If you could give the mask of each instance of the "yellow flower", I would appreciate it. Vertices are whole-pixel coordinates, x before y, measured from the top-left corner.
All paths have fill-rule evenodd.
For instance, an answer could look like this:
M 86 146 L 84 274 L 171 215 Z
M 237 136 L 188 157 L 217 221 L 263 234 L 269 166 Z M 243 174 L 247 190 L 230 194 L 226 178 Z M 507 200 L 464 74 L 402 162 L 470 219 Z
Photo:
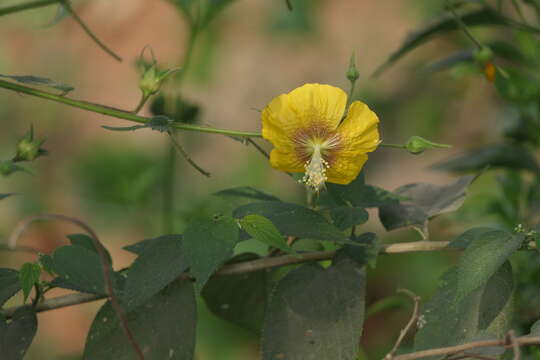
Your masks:
M 346 116 L 343 120 L 347 100 L 347 96 L 343 90 L 329 85 L 313 84 L 306 84 L 287 94 L 282 94 L 271 101 L 262 112 L 262 136 L 273 144 L 274 148 L 270 155 L 270 163 L 274 168 L 288 172 L 305 172 L 303 182 L 317 191 L 324 187 L 326 181 L 339 184 L 348 184 L 357 177 L 368 157 L 366 153 L 374 151 L 380 142 L 378 128 L 378 117 L 367 105 L 359 101 L 354 101 L 350 106 Z

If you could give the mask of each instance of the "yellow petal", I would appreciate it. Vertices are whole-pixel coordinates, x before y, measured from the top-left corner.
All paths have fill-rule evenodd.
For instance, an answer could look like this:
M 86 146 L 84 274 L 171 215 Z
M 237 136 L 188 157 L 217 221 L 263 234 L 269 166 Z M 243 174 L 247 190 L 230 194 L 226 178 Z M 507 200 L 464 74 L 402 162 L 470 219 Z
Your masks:
M 344 91 L 333 86 L 317 84 L 306 84 L 286 94 L 281 95 L 272 100 L 262 112 L 262 133 L 263 137 L 271 142 L 282 151 L 291 151 L 292 145 L 291 136 L 293 136 L 298 129 L 308 129 L 314 125 L 326 127 L 330 130 L 336 129 L 343 115 L 346 103 L 347 97 Z
M 340 184 L 348 184 L 352 181 L 357 177 L 368 158 L 369 157 L 365 154 L 366 153 L 351 157 L 347 156 L 343 156 L 339 157 L 335 160 L 327 171 L 327 182 L 335 183 Z
M 365 104 L 359 101 L 356 101 L 351 104 L 346 118 L 338 128 L 338 132 L 341 137 L 344 148 L 339 152 L 346 156 L 353 156 L 356 154 L 370 152 L 376 149 L 380 142 L 380 138 L 378 130 L 378 126 L 379 120 L 376 114 Z
M 276 149 L 272 149 L 270 156 L 270 162 L 271 166 L 277 169 L 288 172 L 304 172 L 304 164 L 292 153 L 286 152 L 282 152 Z
M 337 131 L 341 138 L 341 142 L 342 148 L 336 153 L 332 163 L 327 171 L 328 182 L 343 184 L 348 184 L 357 177 L 368 158 L 366 153 L 375 150 L 380 142 L 380 138 L 377 125 L 379 121 L 377 115 L 365 104 L 359 101 L 356 101 L 351 104 L 347 117 L 339 127 Z
M 320 125 L 326 125 L 330 130 L 334 130 L 339 125 L 344 113 L 347 100 L 347 95 L 342 89 L 328 85 L 318 84 L 307 84 L 298 88 L 287 94 L 290 104 L 291 109 L 296 113 L 299 120 L 304 126 Z

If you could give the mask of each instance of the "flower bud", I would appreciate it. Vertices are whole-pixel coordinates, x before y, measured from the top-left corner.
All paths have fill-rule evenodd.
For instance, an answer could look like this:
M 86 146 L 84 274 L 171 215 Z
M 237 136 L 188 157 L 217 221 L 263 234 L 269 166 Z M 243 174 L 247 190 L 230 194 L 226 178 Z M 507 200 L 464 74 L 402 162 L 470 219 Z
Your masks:
M 451 147 L 450 145 L 434 143 L 423 138 L 418 136 L 411 136 L 405 145 L 405 147 L 409 153 L 414 154 L 419 154 L 423 152 L 428 149 L 441 148 L 447 148 Z
M 356 67 L 355 60 L 355 53 L 353 52 L 350 59 L 349 67 L 346 73 L 346 76 L 349 81 L 354 82 L 359 78 L 359 73 Z
M 25 161 L 32 161 L 41 156 L 47 154 L 47 150 L 41 148 L 46 139 L 34 140 L 33 125 L 30 129 L 27 133 L 24 138 L 21 139 L 17 145 L 16 154 L 12 161 L 14 162 Z
M 139 81 L 139 87 L 143 93 L 143 97 L 147 98 L 158 93 L 165 79 L 171 74 L 178 69 L 173 69 L 161 70 L 158 68 L 157 63 L 152 52 L 152 62 L 147 62 L 143 59 L 145 48 L 141 54 L 138 62 L 141 72 L 141 78 Z
M 481 48 L 474 51 L 473 57 L 476 62 L 482 65 L 483 65 L 492 61 L 493 57 L 493 51 L 488 47 L 484 46 Z

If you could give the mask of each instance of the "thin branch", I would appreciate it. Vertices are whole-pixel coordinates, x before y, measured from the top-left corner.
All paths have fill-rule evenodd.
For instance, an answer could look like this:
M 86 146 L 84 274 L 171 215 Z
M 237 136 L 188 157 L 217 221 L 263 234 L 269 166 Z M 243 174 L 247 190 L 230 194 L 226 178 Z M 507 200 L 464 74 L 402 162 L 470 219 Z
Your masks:
M 513 352 L 514 352 L 514 356 L 513 360 L 520 360 L 521 358 L 521 351 L 519 343 L 516 340 L 515 334 L 513 330 L 510 330 L 508 333 L 507 338 L 508 336 L 508 340 L 512 346 Z
M 252 139 L 251 138 L 247 138 L 246 141 L 248 143 L 255 147 L 256 150 L 260 153 L 267 159 L 269 160 L 270 158 L 269 154 L 259 145 Z
M 489 347 L 493 347 L 497 346 L 502 347 L 507 347 L 508 343 L 507 338 L 503 339 L 485 340 L 441 348 L 425 350 L 407 354 L 397 356 L 392 359 L 395 360 L 413 360 L 432 356 L 457 354 L 468 350 Z M 540 345 L 540 337 L 526 336 L 514 338 L 516 344 L 521 346 L 526 345 Z
M 398 338 L 391 351 L 386 355 L 384 359 L 392 359 L 395 353 L 401 344 L 403 340 L 415 323 L 417 322 L 419 309 L 420 297 L 415 294 L 411 291 L 407 289 L 399 289 L 397 293 L 402 293 L 410 297 L 414 304 L 413 311 L 409 320 L 405 327 L 401 330 Z
M 250 261 L 226 265 L 216 272 L 213 276 L 221 276 L 253 272 L 271 268 L 313 261 L 327 260 L 332 258 L 335 254 L 335 251 L 322 251 L 318 252 L 310 252 L 295 256 L 287 255 L 272 257 L 268 257 Z M 425 252 L 449 250 L 455 251 L 460 249 L 448 248 L 449 242 L 420 241 L 416 242 L 383 245 L 380 251 L 381 254 L 404 253 L 413 252 Z M 79 293 L 45 300 L 36 307 L 36 312 L 46 311 L 87 302 L 103 299 L 107 296 Z M 9 318 L 19 307 L 11 307 L 0 312 L 0 313 Z
M 176 139 L 174 135 L 169 130 L 167 133 L 173 145 L 176 149 L 192 167 L 194 167 L 198 172 L 207 177 L 210 177 L 211 174 L 198 165 L 189 155 L 181 145 Z
M 36 0 L 38 1 L 29 2 L 22 4 L 15 5 L 7 7 L 0 9 L 0 16 L 2 16 L 18 12 L 44 7 L 58 3 L 62 2 L 64 0 Z
M 61 3 L 72 16 L 73 18 L 79 25 L 83 30 L 100 48 L 116 60 L 122 63 L 122 58 L 115 53 L 104 44 L 89 28 L 78 15 L 74 10 L 69 0 L 62 0 Z
M 452 6 L 448 5 L 447 8 L 447 9 L 451 14 L 458 25 L 468 38 L 476 45 L 478 49 L 482 49 L 483 47 L 481 43 L 475 38 L 469 30 L 468 28 L 461 18 L 456 12 L 453 8 Z
M 0 88 L 2 88 L 29 95 L 49 100 L 88 111 L 97 113 L 108 116 L 131 121 L 143 124 L 147 124 L 153 119 L 141 116 L 135 114 L 131 111 L 122 110 L 104 105 L 74 99 L 64 96 L 7 81 L 0 79 Z M 261 132 L 250 132 L 211 128 L 192 125 L 187 124 L 173 123 L 171 127 L 182 130 L 227 135 L 246 137 L 262 137 Z
M 450 360 L 458 360 L 471 358 L 475 358 L 481 360 L 497 360 L 496 358 L 479 354 L 466 352 L 454 357 L 447 359 Z
M 106 251 L 94 230 L 88 225 L 79 219 L 59 214 L 40 214 L 27 217 L 19 222 L 8 239 L 8 246 L 13 248 L 16 247 L 18 240 L 29 227 L 33 223 L 40 220 L 58 220 L 71 223 L 81 228 L 89 234 L 92 239 L 95 248 L 99 256 L 102 268 L 104 281 L 106 289 L 107 296 L 117 316 L 125 335 L 135 351 L 139 360 L 144 360 L 144 356 L 142 351 L 135 339 L 129 327 L 127 319 L 114 293 L 114 289 L 110 273 L 111 268 Z

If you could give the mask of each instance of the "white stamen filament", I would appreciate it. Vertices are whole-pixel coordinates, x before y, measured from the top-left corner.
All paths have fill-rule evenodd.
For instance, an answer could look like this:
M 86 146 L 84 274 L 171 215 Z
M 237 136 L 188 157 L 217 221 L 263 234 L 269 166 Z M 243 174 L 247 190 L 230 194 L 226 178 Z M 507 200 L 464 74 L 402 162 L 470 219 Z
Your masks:
M 311 187 L 317 192 L 324 187 L 324 184 L 327 179 L 326 171 L 329 167 L 329 163 L 323 158 L 321 145 L 313 145 L 313 152 L 310 160 L 306 162 L 304 166 L 306 171 L 304 176 L 302 182 Z

